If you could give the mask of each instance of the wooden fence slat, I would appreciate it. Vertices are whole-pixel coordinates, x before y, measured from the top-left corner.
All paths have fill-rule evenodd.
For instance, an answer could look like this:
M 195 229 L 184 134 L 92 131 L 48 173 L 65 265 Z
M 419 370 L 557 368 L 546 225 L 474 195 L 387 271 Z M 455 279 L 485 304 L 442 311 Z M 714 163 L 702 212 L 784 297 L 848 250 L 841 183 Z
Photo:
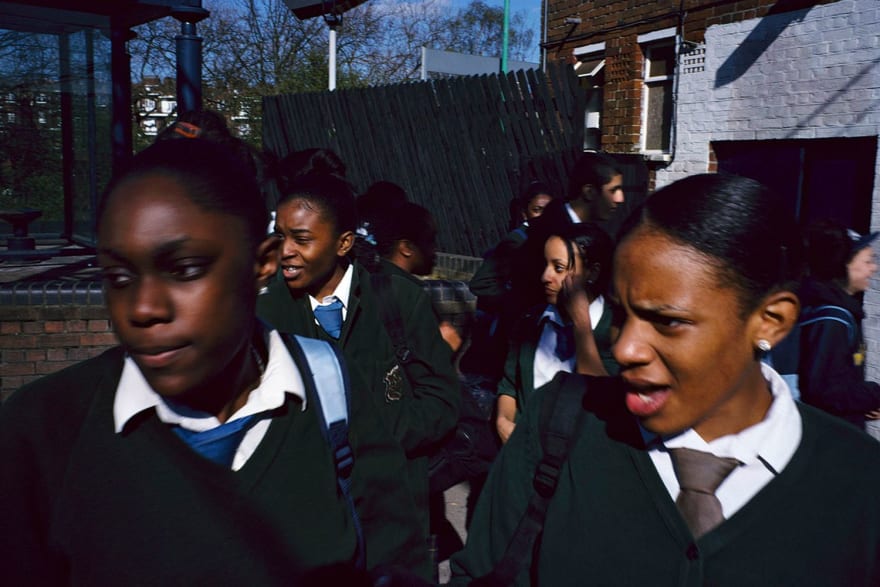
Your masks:
M 347 165 L 348 178 L 361 191 L 377 180 L 390 180 L 402 186 L 413 200 L 431 209 L 437 221 L 439 249 L 452 254 L 480 255 L 508 231 L 508 202 L 529 180 L 540 179 L 559 189 L 583 140 L 583 109 L 586 99 L 573 74 L 553 65 L 547 75 L 535 70 L 385 86 L 266 97 L 263 102 L 265 149 L 279 156 L 304 148 L 321 147 L 334 149 Z

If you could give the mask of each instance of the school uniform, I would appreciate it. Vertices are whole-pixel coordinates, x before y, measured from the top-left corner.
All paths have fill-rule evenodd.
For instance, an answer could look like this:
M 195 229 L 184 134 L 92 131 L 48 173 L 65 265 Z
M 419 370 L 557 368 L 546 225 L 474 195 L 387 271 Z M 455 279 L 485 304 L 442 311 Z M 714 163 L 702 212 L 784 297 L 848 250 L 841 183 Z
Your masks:
M 828 305 L 843 308 L 852 316 L 852 323 L 834 320 L 820 320 L 812 321 L 801 326 L 798 373 L 799 386 L 803 401 L 848 421 L 861 429 L 865 429 L 865 414 L 880 408 L 880 383 L 865 380 L 865 346 L 862 330 L 863 311 L 859 300 L 834 284 L 807 278 L 799 293 L 804 310 Z
M 511 291 L 511 280 L 514 274 L 518 269 L 517 262 L 521 247 L 525 244 L 528 235 L 527 231 L 528 225 L 524 224 L 506 234 L 496 246 L 484 255 L 484 260 L 475 272 L 468 284 L 470 291 L 478 297 L 481 310 L 497 312 L 503 311 L 507 305 L 513 302 Z
M 423 455 L 438 442 L 455 426 L 459 402 L 458 381 L 451 362 L 449 348 L 440 335 L 427 294 L 415 284 L 397 277 L 391 279 L 392 290 L 399 307 L 407 338 L 418 359 L 407 368 L 416 382 L 413 386 L 405 377 L 396 383 L 388 376 L 397 364 L 392 344 L 379 313 L 379 304 L 384 302 L 376 298 L 371 286 L 369 272 L 355 262 L 351 266 L 350 293 L 339 340 L 334 340 L 317 324 L 308 295 L 293 297 L 282 280 L 273 282 L 264 295 L 258 297 L 257 314 L 279 330 L 330 341 L 338 345 L 344 353 L 348 369 L 362 374 L 370 386 L 374 401 L 383 407 L 383 416 L 410 457 Z
M 433 315 L 430 298 L 418 285 L 397 276 L 391 277 L 391 289 L 399 307 L 407 341 L 416 355 L 404 374 L 400 367 L 380 313 L 380 304 L 385 302 L 377 298 L 370 283 L 370 274 L 357 263 L 351 263 L 334 296 L 344 303 L 344 318 L 339 339 L 333 340 L 316 321 L 313 306 L 317 302 L 306 295 L 292 296 L 283 280 L 273 281 L 264 295 L 258 297 L 257 314 L 279 330 L 331 341 L 342 351 L 349 369 L 367 386 L 353 389 L 353 394 L 367 393 L 381 415 L 382 421 L 404 449 L 409 460 L 408 484 L 414 498 L 424 514 L 422 528 L 427 539 L 427 455 L 456 425 L 460 400 L 459 382 L 451 361 L 450 349 L 440 336 L 438 324 Z
M 357 540 L 351 513 L 338 489 L 333 455 L 321 431 L 316 408 L 309 400 L 311 392 L 277 334 L 270 339 L 269 361 L 254 400 L 232 415 L 230 421 L 265 401 L 275 405 L 242 441 L 231 468 L 209 461 L 177 437 L 172 427 L 206 419 L 173 408 L 150 394 L 137 368 L 118 347 L 23 387 L 0 408 L 0 552 L 4 581 L 11 585 L 270 585 L 310 584 L 314 573 L 334 567 L 349 567 L 355 556 Z M 394 441 L 363 424 L 375 415 L 372 404 L 352 398 L 350 436 L 355 462 L 352 477 L 352 494 L 365 531 L 367 567 L 393 563 L 410 569 L 423 563 L 418 532 L 402 529 L 415 518 L 415 506 L 407 492 L 400 489 L 396 479 L 405 472 L 406 460 Z M 281 394 L 264 388 L 269 385 L 281 386 Z M 392 532 L 382 526 L 389 520 L 397 527 Z
M 874 440 L 812 407 L 794 403 L 781 377 L 768 367 L 763 370 L 775 396 L 766 420 L 733 436 L 720 438 L 701 447 L 721 456 L 735 456 L 744 462 L 716 491 L 727 519 L 696 540 L 674 503 L 678 488 L 667 451 L 679 445 L 699 446 L 702 441 L 691 430 L 676 438 L 658 439 L 640 428 L 636 419 L 627 412 L 622 397 L 591 397 L 567 461 L 563 465 L 532 566 L 536 584 L 560 586 L 568 585 L 783 586 L 870 586 L 880 584 L 880 499 L 875 492 L 880 480 L 880 446 Z M 472 522 L 465 550 L 452 558 L 453 586 L 487 574 L 503 553 L 531 495 L 535 467 L 542 454 L 537 425 L 544 393 L 536 394 L 493 469 Z M 530 585 L 528 573 L 521 574 L 516 585 Z
M 556 351 L 557 328 L 567 328 L 553 306 L 542 306 L 534 309 L 521 320 L 512 334 L 503 376 L 498 385 L 498 394 L 510 396 L 516 400 L 517 414 L 521 413 L 535 389 L 549 382 L 557 371 L 573 372 L 575 365 L 575 350 L 572 338 L 566 356 L 560 357 Z M 590 306 L 591 320 L 594 324 L 593 332 L 603 364 L 608 372 L 614 374 L 619 369 L 611 354 L 611 309 L 601 295 Z M 572 329 L 568 326 L 569 336 Z

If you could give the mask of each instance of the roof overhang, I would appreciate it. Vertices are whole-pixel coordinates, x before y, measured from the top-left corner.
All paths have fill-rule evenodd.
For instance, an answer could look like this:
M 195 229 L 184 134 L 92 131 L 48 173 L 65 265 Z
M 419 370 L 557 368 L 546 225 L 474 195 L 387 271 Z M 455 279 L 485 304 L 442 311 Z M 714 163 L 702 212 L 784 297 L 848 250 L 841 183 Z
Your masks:
M 367 0 L 284 0 L 286 5 L 291 9 L 296 17 L 302 20 L 318 16 L 333 14 L 338 15 L 343 13 L 365 2 Z
M 201 20 L 210 14 L 202 6 L 201 0 L 80 0 L 73 2 L 66 0 L 38 0 L 16 1 L 0 0 L 0 28 L 39 33 L 60 33 L 89 28 L 108 30 L 115 28 L 128 28 L 167 16 L 187 14 L 193 22 Z

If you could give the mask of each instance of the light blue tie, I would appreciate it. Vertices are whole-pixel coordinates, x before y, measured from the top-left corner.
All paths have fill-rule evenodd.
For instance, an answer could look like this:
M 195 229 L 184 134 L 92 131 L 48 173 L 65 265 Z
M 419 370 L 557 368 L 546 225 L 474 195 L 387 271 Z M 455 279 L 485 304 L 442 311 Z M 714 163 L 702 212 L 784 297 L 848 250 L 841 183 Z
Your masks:
M 343 322 L 342 313 L 343 303 L 336 298 L 332 303 L 325 305 L 317 305 L 314 311 L 315 316 L 322 328 L 334 339 L 339 339 Z
M 248 416 L 224 423 L 217 427 L 201 432 L 196 432 L 177 426 L 172 428 L 173 432 L 199 454 L 225 467 L 231 467 L 235 453 L 247 430 L 261 418 L 261 414 Z

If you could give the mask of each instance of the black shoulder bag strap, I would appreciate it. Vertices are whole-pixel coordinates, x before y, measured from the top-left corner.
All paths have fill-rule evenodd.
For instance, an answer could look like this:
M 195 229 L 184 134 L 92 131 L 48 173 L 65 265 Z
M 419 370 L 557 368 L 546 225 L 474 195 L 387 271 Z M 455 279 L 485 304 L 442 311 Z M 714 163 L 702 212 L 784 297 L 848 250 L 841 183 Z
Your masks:
M 406 334 L 398 303 L 391 286 L 391 276 L 383 273 L 371 273 L 370 278 L 372 287 L 379 306 L 379 311 L 387 333 L 391 340 L 398 363 L 402 368 L 413 359 L 413 352 L 407 343 Z
M 533 482 L 534 491 L 525 512 L 521 518 L 508 544 L 504 554 L 490 573 L 473 581 L 470 585 L 476 587 L 499 587 L 513 584 L 518 575 L 529 568 L 533 560 L 538 538 L 542 531 L 548 507 L 555 492 L 562 467 L 568 456 L 572 439 L 584 414 L 583 401 L 588 379 L 577 374 L 561 373 L 556 376 L 562 380 L 555 393 L 550 393 L 543 403 L 539 427 L 543 456 L 536 467 Z

